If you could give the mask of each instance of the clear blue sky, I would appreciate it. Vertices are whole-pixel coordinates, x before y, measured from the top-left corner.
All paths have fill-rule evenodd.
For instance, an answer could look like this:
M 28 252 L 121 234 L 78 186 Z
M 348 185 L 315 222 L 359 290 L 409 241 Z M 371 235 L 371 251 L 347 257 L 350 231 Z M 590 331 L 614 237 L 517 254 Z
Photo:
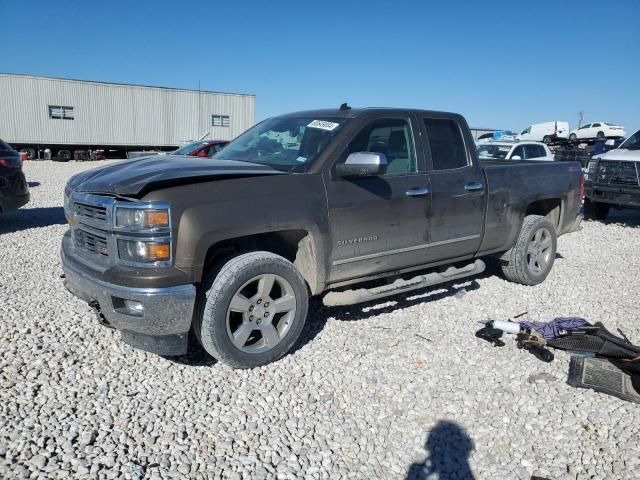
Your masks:
M 344 100 L 355 106 L 405 106 L 453 111 L 464 114 L 473 126 L 522 129 L 531 122 L 565 119 L 575 126 L 579 110 L 586 111 L 585 121 L 602 120 L 623 123 L 629 130 L 640 127 L 640 0 L 598 1 L 529 0 L 464 2 L 459 0 L 411 1 L 244 1 L 58 1 L 0 0 L 0 71 L 176 87 L 212 90 L 254 93 L 257 97 L 257 119 L 293 110 L 340 105 Z

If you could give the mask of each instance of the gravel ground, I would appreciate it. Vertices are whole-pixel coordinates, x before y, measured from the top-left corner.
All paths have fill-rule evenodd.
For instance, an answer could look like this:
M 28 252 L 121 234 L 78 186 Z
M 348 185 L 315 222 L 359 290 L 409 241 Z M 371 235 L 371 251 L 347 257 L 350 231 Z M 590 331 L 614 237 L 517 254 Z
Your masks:
M 120 341 L 118 333 L 98 326 L 89 307 L 66 292 L 60 280 L 59 241 L 66 227 L 61 204 L 65 179 L 88 166 L 74 163 L 29 162 L 24 166 L 32 188 L 32 203 L 17 213 L 0 219 L 0 388 L 0 478 L 399 478 L 429 478 L 528 479 L 533 474 L 551 478 L 637 478 L 640 470 L 640 406 L 565 384 L 569 357 L 560 351 L 549 365 L 516 348 L 509 338 L 505 347 L 496 348 L 474 337 L 480 319 L 503 319 L 528 310 L 526 318 L 539 321 L 572 314 L 620 328 L 636 343 L 640 342 L 640 319 L 637 306 L 640 287 L 640 213 L 615 211 L 606 223 L 585 222 L 581 231 L 559 239 L 559 257 L 547 282 L 534 288 L 515 285 L 489 274 L 471 281 L 355 307 L 327 308 L 315 300 L 310 307 L 311 317 L 297 350 L 275 364 L 248 371 L 235 371 L 214 362 L 198 351 L 174 361 L 130 349 Z

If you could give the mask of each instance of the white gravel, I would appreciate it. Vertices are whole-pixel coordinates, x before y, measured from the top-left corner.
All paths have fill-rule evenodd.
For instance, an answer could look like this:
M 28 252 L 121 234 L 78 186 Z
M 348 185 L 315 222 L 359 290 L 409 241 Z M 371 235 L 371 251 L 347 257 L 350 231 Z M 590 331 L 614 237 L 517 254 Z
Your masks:
M 529 479 L 532 474 L 555 479 L 636 479 L 640 470 L 640 406 L 565 384 L 569 357 L 560 351 L 549 365 L 516 348 L 510 338 L 504 348 L 496 348 L 474 337 L 480 319 L 503 319 L 528 310 L 527 319 L 548 321 L 557 316 L 581 316 L 623 330 L 636 344 L 640 342 L 638 303 L 640 288 L 640 212 L 614 212 L 608 223 L 585 222 L 583 230 L 559 239 L 559 258 L 547 282 L 533 289 L 488 276 L 454 286 L 400 296 L 372 305 L 328 309 L 317 302 L 311 303 L 311 318 L 298 349 L 275 364 L 249 371 L 234 371 L 197 352 L 177 362 L 130 349 L 119 340 L 119 335 L 98 325 L 89 307 L 66 292 L 60 279 L 59 242 L 65 228 L 62 207 L 63 186 L 70 175 L 96 164 L 29 162 L 24 166 L 29 181 L 34 183 L 31 204 L 14 214 L 0 219 L 0 478 L 386 478 L 428 478 Z

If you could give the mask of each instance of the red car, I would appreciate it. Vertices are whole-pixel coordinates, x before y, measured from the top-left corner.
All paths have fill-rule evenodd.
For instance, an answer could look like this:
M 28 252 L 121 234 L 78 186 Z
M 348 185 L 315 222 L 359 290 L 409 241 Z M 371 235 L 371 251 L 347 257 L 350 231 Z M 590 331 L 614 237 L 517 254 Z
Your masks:
M 184 146 L 173 152 L 172 155 L 179 155 L 203 157 L 211 157 L 224 148 L 230 141 L 216 140 L 206 140 L 192 143 Z

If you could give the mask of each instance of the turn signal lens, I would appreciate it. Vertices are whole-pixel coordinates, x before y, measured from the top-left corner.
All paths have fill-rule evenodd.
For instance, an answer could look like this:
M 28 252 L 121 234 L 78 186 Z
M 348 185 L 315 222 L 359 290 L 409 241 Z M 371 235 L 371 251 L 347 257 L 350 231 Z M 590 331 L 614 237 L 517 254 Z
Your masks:
M 170 251 L 169 244 L 165 243 L 147 243 L 145 255 L 146 259 L 152 261 L 156 261 L 169 260 L 170 256 Z
M 118 240 L 118 248 L 119 258 L 126 261 L 138 263 L 145 263 L 163 261 L 169 261 L 171 257 L 170 252 L 170 242 L 141 241 L 133 240 Z
M 146 222 L 145 222 L 148 227 L 164 227 L 169 225 L 169 216 L 167 210 L 151 210 L 146 212 Z

